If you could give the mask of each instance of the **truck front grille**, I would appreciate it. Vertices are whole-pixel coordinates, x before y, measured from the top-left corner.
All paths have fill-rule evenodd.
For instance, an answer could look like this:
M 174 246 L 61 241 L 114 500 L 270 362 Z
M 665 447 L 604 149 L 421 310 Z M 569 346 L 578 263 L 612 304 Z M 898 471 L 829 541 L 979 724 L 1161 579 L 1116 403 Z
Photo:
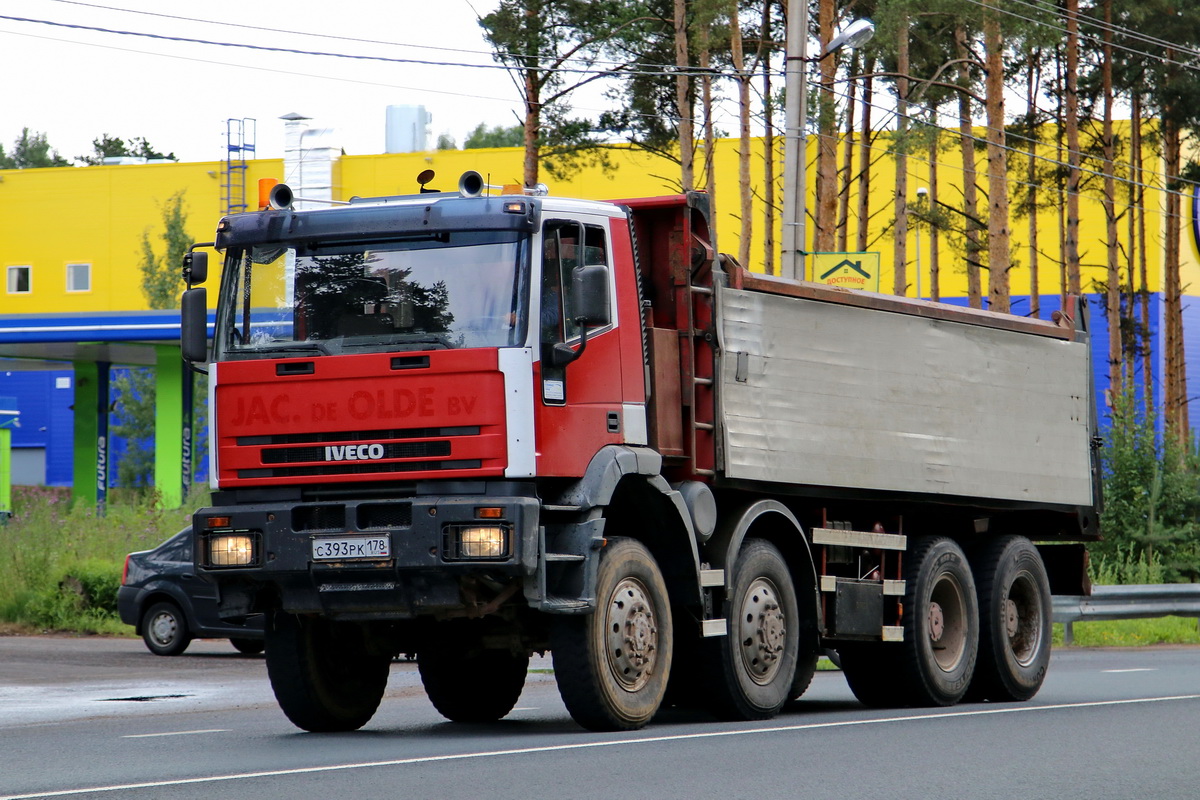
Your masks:
M 479 469 L 482 463 L 478 458 L 452 458 L 455 440 L 464 441 L 480 435 L 479 426 L 460 427 L 389 429 L 366 431 L 291 433 L 272 436 L 239 437 L 236 441 L 238 451 L 257 450 L 259 466 L 236 469 L 237 477 L 246 479 L 314 476 L 385 475 L 416 472 Z

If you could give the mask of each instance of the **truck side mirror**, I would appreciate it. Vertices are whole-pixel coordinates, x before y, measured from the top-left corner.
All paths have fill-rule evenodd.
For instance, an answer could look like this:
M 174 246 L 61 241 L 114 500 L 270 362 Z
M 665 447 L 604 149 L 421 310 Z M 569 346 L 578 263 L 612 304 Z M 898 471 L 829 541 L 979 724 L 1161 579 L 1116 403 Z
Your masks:
M 208 359 L 207 344 L 207 288 L 188 288 L 183 294 L 181 300 L 181 353 L 183 360 L 189 363 L 206 363 Z
M 605 265 L 587 265 L 576 267 L 572 272 L 572 296 L 575 320 L 583 327 L 608 325 L 611 320 L 609 301 L 609 272 Z
M 605 265 L 587 265 L 577 267 L 572 270 L 571 298 L 572 302 L 572 317 L 580 327 L 580 345 L 577 351 L 564 342 L 555 344 L 550 354 L 551 363 L 555 366 L 565 366 L 583 355 L 588 341 L 587 332 L 588 327 L 596 327 L 610 324 L 611 320 L 609 297 L 609 272 Z
M 183 256 L 183 278 L 188 287 L 205 282 L 207 277 L 208 253 L 203 251 L 190 251 Z

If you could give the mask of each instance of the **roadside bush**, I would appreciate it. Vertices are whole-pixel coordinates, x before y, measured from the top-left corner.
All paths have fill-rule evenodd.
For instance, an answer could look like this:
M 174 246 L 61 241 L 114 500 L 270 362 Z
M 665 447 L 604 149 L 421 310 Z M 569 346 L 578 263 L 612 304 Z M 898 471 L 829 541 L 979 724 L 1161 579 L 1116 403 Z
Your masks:
M 151 548 L 189 524 L 191 511 L 207 501 L 207 491 L 199 486 L 180 509 L 161 510 L 153 493 L 145 495 L 134 492 L 113 492 L 103 515 L 90 506 L 71 502 L 70 490 L 56 487 L 13 487 L 13 517 L 0 527 L 0 621 L 42 630 L 108 632 L 128 631 L 116 618 L 116 596 L 126 553 Z
M 1182 451 L 1172 437 L 1159 434 L 1154 414 L 1138 407 L 1136 395 L 1127 390 L 1116 401 L 1102 451 L 1104 506 L 1100 521 L 1103 540 L 1089 546 L 1094 566 L 1093 577 L 1098 583 L 1146 583 L 1195 581 L 1200 578 L 1200 454 L 1192 447 Z

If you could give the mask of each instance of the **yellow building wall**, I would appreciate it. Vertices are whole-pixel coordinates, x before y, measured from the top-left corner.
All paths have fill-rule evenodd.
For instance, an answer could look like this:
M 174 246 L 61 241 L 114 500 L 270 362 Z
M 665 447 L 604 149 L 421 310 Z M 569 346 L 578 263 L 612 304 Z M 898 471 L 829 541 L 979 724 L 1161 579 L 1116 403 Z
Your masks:
M 0 171 L 0 268 L 16 265 L 32 266 L 32 292 L 12 295 L 0 284 L 0 314 L 140 310 L 147 309 L 139 268 L 143 234 L 148 231 L 155 251 L 162 253 L 162 205 L 173 193 L 183 190 L 188 231 L 195 241 L 211 241 L 224 206 L 223 161 Z M 334 199 L 413 193 L 418 189 L 416 175 L 427 168 L 437 172 L 429 187 L 452 192 L 464 170 L 478 170 L 490 184 L 519 183 L 523 153 L 518 147 L 405 154 L 341 156 L 334 165 Z M 609 150 L 614 168 L 588 167 L 564 182 L 541 175 L 553 194 L 594 199 L 614 199 L 675 193 L 678 165 L 624 146 Z M 883 136 L 873 142 L 869 250 L 880 253 L 880 289 L 890 292 L 894 267 L 892 194 L 895 168 Z M 717 246 L 723 252 L 736 253 L 741 229 L 737 211 L 738 141 L 721 140 L 715 149 Z M 1104 216 L 1094 178 L 1091 189 L 1080 199 L 1080 245 L 1085 292 L 1105 273 Z M 1038 290 L 1045 294 L 1059 293 L 1058 199 L 1044 190 L 1038 228 L 1042 260 Z M 1153 185 L 1146 192 L 1150 290 L 1160 290 L 1165 194 Z M 754 139 L 751 172 L 755 195 L 750 268 L 761 270 L 764 219 L 762 139 Z M 1011 291 L 1015 296 L 1029 293 L 1027 222 L 1015 216 L 1011 223 Z M 951 206 L 961 203 L 961 179 L 956 142 L 949 135 L 939 159 L 938 199 Z M 941 290 L 944 297 L 966 295 L 964 255 L 943 236 L 941 240 Z M 1192 205 L 1187 199 L 1182 220 L 1185 291 L 1200 295 L 1200 262 L 1190 225 Z M 255 207 L 258 178 L 283 178 L 283 162 L 278 158 L 247 162 L 245 201 Z M 91 263 L 91 289 L 86 292 L 66 292 L 66 266 L 70 263 Z M 916 188 L 929 185 L 927 160 L 916 154 L 908 160 L 909 203 L 916 203 Z M 930 231 L 921 225 L 922 293 L 929 294 Z M 908 247 L 909 295 L 914 294 L 918 231 L 910 224 Z M 1012 155 L 1012 203 L 1023 190 L 1020 156 Z M 815 143 L 810 141 L 807 197 L 813 198 Z M 984 153 L 980 152 L 977 166 L 980 189 L 986 189 Z M 777 140 L 776 175 L 782 172 L 782 140 Z M 214 258 L 208 286 L 216 286 L 220 271 Z M 848 241 L 854 242 L 858 221 L 851 219 Z M 849 200 L 852 216 L 857 206 L 856 185 Z M 1127 221 L 1119 220 L 1121 241 L 1127 238 Z M 779 221 L 775 215 L 776 264 L 778 260 Z M 986 192 L 980 192 L 980 212 L 986 212 Z M 781 178 L 775 196 L 782 202 Z M 1159 165 L 1148 157 L 1146 167 Z

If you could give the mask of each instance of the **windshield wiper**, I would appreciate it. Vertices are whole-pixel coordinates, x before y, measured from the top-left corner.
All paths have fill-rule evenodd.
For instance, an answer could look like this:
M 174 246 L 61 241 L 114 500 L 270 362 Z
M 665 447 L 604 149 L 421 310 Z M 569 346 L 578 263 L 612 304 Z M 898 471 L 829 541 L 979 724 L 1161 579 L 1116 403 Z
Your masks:
M 271 343 L 240 348 L 240 352 L 279 353 L 300 350 L 314 350 L 325 355 L 333 354 L 325 342 L 318 340 L 304 340 L 306 341 Z

